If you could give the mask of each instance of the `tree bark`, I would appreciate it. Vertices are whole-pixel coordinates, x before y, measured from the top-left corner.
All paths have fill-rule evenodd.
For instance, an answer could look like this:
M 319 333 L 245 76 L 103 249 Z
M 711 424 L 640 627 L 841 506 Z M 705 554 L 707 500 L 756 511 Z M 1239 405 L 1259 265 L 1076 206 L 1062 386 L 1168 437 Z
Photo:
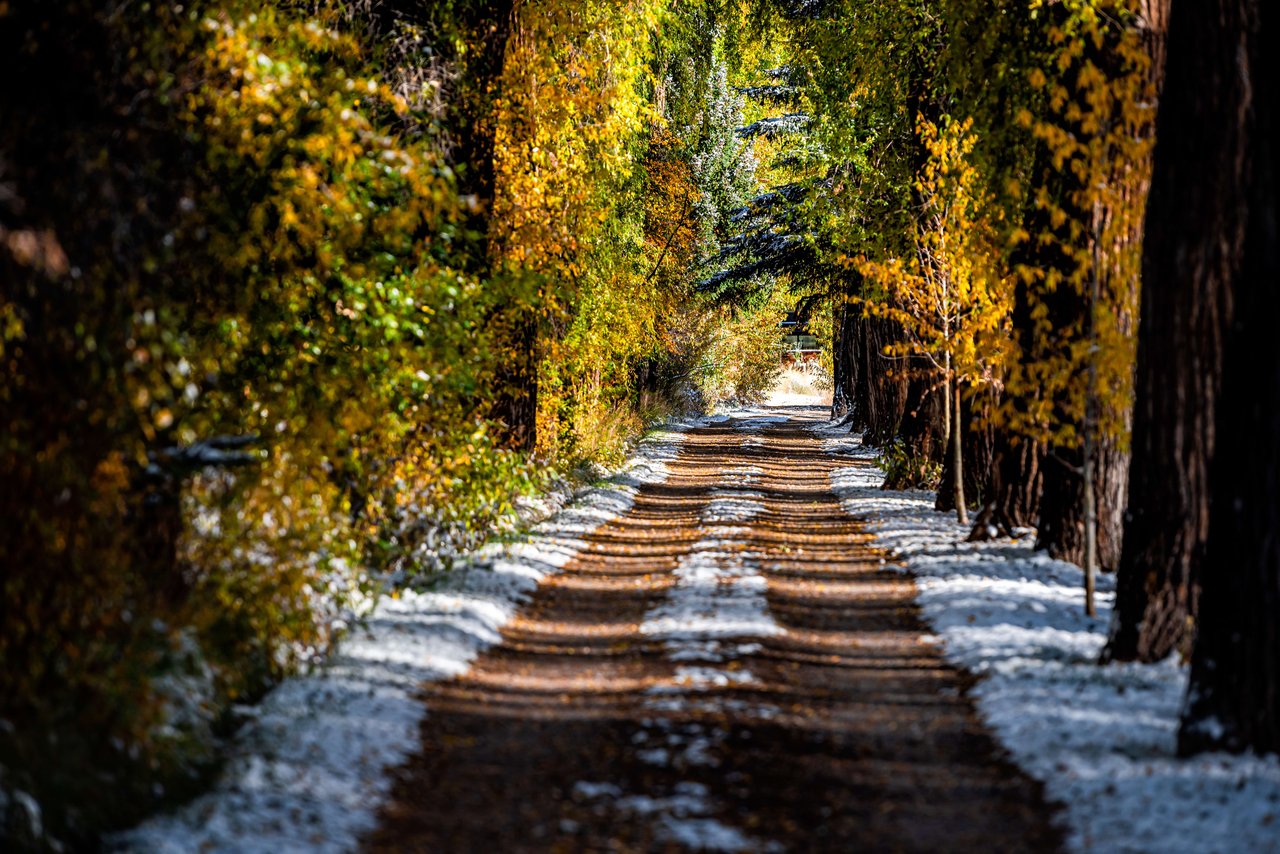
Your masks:
M 853 390 L 854 423 L 865 429 L 864 440 L 868 445 L 879 446 L 891 441 L 897 434 L 907 409 L 908 385 L 907 371 L 902 361 L 884 356 L 885 348 L 901 340 L 901 330 L 889 320 L 859 315 L 854 320 L 855 333 L 850 339 L 856 349 L 851 363 L 856 373 L 852 376 Z
M 849 294 L 843 289 L 835 298 L 832 348 L 833 354 L 833 398 L 831 415 L 833 419 L 850 419 L 852 430 L 862 425 L 854 424 L 859 416 L 853 405 L 854 386 L 857 373 L 856 344 L 853 339 L 857 332 L 855 320 L 857 309 L 849 304 Z
M 991 443 L 991 482 L 981 509 L 975 518 L 968 541 L 980 541 L 1015 535 L 1016 530 L 1032 528 L 1037 522 L 1043 486 L 1043 464 L 1046 450 L 1043 442 L 1032 438 L 1013 425 L 1024 420 L 1037 392 L 1025 389 L 1020 392 L 1006 391 L 1002 406 L 1006 411 L 1000 425 L 995 428 Z M 1015 288 L 1011 320 L 1022 359 L 1036 358 L 1038 345 L 1034 324 L 1028 284 L 1020 280 Z M 1023 245 L 1018 248 L 1014 263 L 1037 263 L 1036 248 Z M 1031 386 L 1024 381 L 1021 386 Z
M 883 485 L 888 489 L 912 488 L 928 485 L 935 486 L 929 473 L 946 458 L 946 408 L 936 375 L 930 368 L 905 359 L 894 360 L 894 372 L 904 374 L 904 405 L 896 429 L 888 429 L 888 440 L 895 440 L 909 465 L 897 474 L 896 478 L 891 475 Z
M 952 481 L 952 490 L 958 524 L 968 525 L 967 505 L 964 491 L 963 434 L 961 411 L 962 402 L 958 383 L 955 383 L 954 400 L 949 406 L 949 420 L 951 427 L 950 445 L 952 450 L 948 457 L 952 462 L 954 470 Z
M 1209 526 L 1209 468 L 1214 452 L 1213 416 L 1222 377 L 1222 337 L 1227 309 L 1222 271 L 1231 263 L 1216 235 L 1229 231 L 1240 201 L 1224 179 L 1206 180 L 1206 174 L 1229 175 L 1230 158 L 1220 153 L 1217 165 L 1205 164 L 1203 137 L 1187 133 L 1185 122 L 1205 119 L 1189 118 L 1187 105 L 1165 101 L 1160 108 L 1155 168 L 1147 218 L 1143 268 L 1144 287 L 1138 345 L 1138 376 L 1132 445 L 1133 457 L 1124 545 L 1118 571 L 1116 605 L 1104 660 L 1157 661 L 1178 650 L 1188 653 L 1196 610 L 1198 566 L 1202 565 Z M 1168 20 L 1167 4 L 1151 3 L 1153 23 Z M 1232 109 L 1224 106 L 1216 121 L 1226 121 Z M 1187 81 L 1178 78 L 1176 91 L 1186 92 Z M 1171 80 L 1186 73 L 1170 67 Z
M 1084 463 L 1083 452 L 1080 448 L 1054 447 L 1046 456 L 1043 466 L 1043 481 L 1038 520 L 1036 549 L 1045 549 L 1054 558 L 1084 565 L 1086 546 L 1084 481 L 1081 474 Z M 1123 537 L 1124 499 L 1127 487 L 1128 455 L 1116 438 L 1105 438 L 1097 442 L 1092 458 L 1093 480 L 1097 518 L 1097 559 L 1099 567 L 1110 572 L 1118 566 Z
M 963 445 L 963 487 L 967 502 L 985 508 L 992 499 L 992 491 L 995 480 L 995 442 L 997 434 L 992 424 L 992 411 L 995 405 L 995 395 L 988 390 L 974 394 L 962 395 L 960 417 Z M 935 508 L 940 511 L 955 511 L 954 485 L 955 463 L 953 455 L 947 455 L 943 467 Z
M 1172 10 L 1168 88 L 1161 116 L 1161 138 L 1170 144 L 1160 150 L 1162 186 L 1195 162 L 1213 208 L 1179 207 L 1168 212 L 1182 223 L 1177 233 L 1191 239 L 1163 241 L 1153 248 L 1181 261 L 1183 274 L 1214 295 L 1227 316 L 1222 379 L 1213 419 L 1216 440 L 1209 475 L 1210 513 L 1189 690 L 1179 735 L 1180 754 L 1209 750 L 1280 752 L 1280 537 L 1280 362 L 1274 348 L 1274 291 L 1280 278 L 1278 110 L 1275 10 L 1259 0 L 1219 0 L 1214 3 L 1179 5 Z
M 968 541 L 981 541 L 1018 535 L 1021 529 L 1031 528 L 1038 516 L 1040 499 L 1043 489 L 1042 467 L 1044 459 L 1044 445 L 1007 429 L 1000 429 L 995 432 L 992 444 L 991 483 L 989 497 L 975 518 Z

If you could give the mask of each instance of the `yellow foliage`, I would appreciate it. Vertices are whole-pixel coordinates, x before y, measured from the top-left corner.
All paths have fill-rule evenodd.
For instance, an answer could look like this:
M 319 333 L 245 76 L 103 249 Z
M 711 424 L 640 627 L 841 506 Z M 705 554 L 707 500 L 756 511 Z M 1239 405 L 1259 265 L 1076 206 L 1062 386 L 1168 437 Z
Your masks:
M 1002 272 L 1002 254 L 993 217 L 999 215 L 971 158 L 975 142 L 972 119 L 949 122 L 940 127 L 922 118 L 917 128 L 928 157 L 916 186 L 920 200 L 912 257 L 874 261 L 862 258 L 855 263 L 874 295 L 859 300 L 870 312 L 897 320 L 908 334 L 908 341 L 889 356 L 924 356 L 945 379 L 959 379 L 971 387 L 996 382 L 1002 373 L 1011 300 L 1010 280 Z
M 1014 239 L 1036 241 L 1038 263 L 1023 263 L 1016 272 L 1028 287 L 1035 351 L 1022 353 L 1010 366 L 1009 384 L 1022 403 L 1004 414 L 1013 427 L 1036 437 L 1070 445 L 1080 442 L 1080 426 L 1092 398 L 1096 403 L 1097 434 L 1127 441 L 1128 417 L 1132 405 L 1142 226 L 1150 174 L 1156 94 L 1134 4 L 1125 0 L 1077 0 L 1065 6 L 1065 19 L 1049 30 L 1055 79 L 1048 111 L 1031 126 L 1035 139 L 1046 149 L 1056 175 L 1043 176 L 1034 201 L 1046 227 L 1033 233 L 1020 229 Z M 1056 316 L 1047 304 L 1061 288 L 1088 306 L 1076 323 L 1067 327 L 1050 322 Z

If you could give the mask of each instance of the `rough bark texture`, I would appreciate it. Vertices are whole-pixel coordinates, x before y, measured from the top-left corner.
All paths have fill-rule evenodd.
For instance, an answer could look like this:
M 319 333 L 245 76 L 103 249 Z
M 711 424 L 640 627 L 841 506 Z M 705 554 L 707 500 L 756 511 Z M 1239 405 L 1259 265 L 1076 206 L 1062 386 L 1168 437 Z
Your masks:
M 1053 447 L 1044 459 L 1036 548 L 1046 550 L 1052 557 L 1083 565 L 1085 552 L 1084 485 L 1080 471 L 1083 464 L 1083 452 L 1077 448 Z M 1113 571 L 1119 564 L 1123 535 L 1124 504 L 1127 487 L 1128 455 L 1113 437 L 1099 440 L 1093 460 L 1097 511 L 1097 551 L 1099 568 Z
M 968 541 L 980 541 L 1015 535 L 1019 530 L 1033 527 L 1038 514 L 1042 485 L 1041 467 L 1044 459 L 1044 445 L 1006 429 L 999 429 L 994 432 L 992 443 L 991 479 L 988 498 L 983 502 L 982 509 L 976 517 Z
M 927 373 L 909 359 L 884 356 L 886 348 L 901 343 L 902 329 L 890 320 L 866 316 L 856 305 L 849 305 L 838 313 L 835 346 L 836 381 L 833 415 L 845 418 L 851 429 L 864 431 L 864 442 L 878 447 L 898 440 L 905 457 L 919 464 L 886 483 L 890 488 L 923 482 L 926 467 L 943 461 L 944 443 L 942 396 Z
M 864 441 L 870 445 L 881 446 L 895 437 L 907 408 L 908 383 L 905 367 L 901 360 L 889 358 L 883 355 L 885 347 L 898 342 L 902 334 L 896 325 L 886 320 L 858 315 L 853 322 L 854 333 L 849 340 L 854 350 L 850 364 L 855 372 L 852 377 L 853 389 L 852 401 L 855 414 L 855 424 L 865 430 Z
M 1044 443 L 1027 437 L 1012 427 L 1009 415 L 1025 416 L 1027 399 L 1013 395 L 1006 398 L 1005 405 L 1011 411 L 993 431 L 991 454 L 991 484 L 968 537 L 972 542 L 1014 535 L 1016 529 L 1034 528 L 1039 512 L 1039 500 L 1043 484 Z M 1026 282 L 1019 282 L 1014 292 L 1014 310 L 1011 318 L 1018 341 L 1019 350 L 1024 353 L 1035 353 L 1036 339 Z
M 1221 272 L 1229 262 L 1215 236 L 1231 217 L 1238 202 L 1225 180 L 1206 180 L 1205 163 L 1187 149 L 1189 139 L 1181 129 L 1160 134 L 1146 227 L 1143 278 L 1151 286 L 1144 289 L 1139 337 L 1132 468 L 1124 546 L 1118 571 L 1116 609 L 1104 660 L 1156 661 L 1189 644 L 1196 605 L 1196 568 L 1201 564 L 1209 522 L 1208 472 L 1214 444 L 1213 414 L 1220 384 L 1225 304 Z M 1167 4 L 1151 3 L 1153 24 L 1167 19 Z M 1160 121 L 1162 127 L 1182 109 L 1180 105 L 1163 106 Z
M 851 423 L 859 417 L 853 405 L 854 379 L 857 374 L 855 336 L 856 332 L 855 319 L 856 310 L 850 305 L 846 296 L 842 293 L 835 305 L 833 353 L 833 390 L 832 419 L 850 418 Z M 850 424 L 856 429 L 860 425 Z
M 931 367 L 908 361 L 899 360 L 895 371 L 905 372 L 905 407 L 895 436 L 905 465 L 898 471 L 890 471 L 884 488 L 895 489 L 932 486 L 939 466 L 943 462 L 947 448 L 945 392 Z
M 1197 281 L 1205 293 L 1224 295 L 1227 317 L 1222 380 L 1214 418 L 1216 441 L 1210 472 L 1210 514 L 1189 694 L 1178 739 L 1182 754 L 1215 749 L 1280 752 L 1280 523 L 1280 361 L 1275 354 L 1274 295 L 1280 276 L 1280 206 L 1277 202 L 1277 72 L 1275 9 L 1260 0 L 1219 0 L 1213 3 L 1177 5 L 1171 21 L 1168 88 L 1161 116 L 1160 187 L 1172 187 L 1195 166 L 1213 207 L 1174 207 L 1167 214 L 1181 223 L 1173 238 L 1154 247 L 1183 263 L 1183 274 Z

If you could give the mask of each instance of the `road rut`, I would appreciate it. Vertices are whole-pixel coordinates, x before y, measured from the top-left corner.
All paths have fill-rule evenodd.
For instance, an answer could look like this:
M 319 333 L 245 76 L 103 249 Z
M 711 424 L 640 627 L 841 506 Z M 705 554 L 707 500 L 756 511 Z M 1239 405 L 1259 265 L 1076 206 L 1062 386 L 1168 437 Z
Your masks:
M 577 558 L 544 582 L 492 649 L 458 679 L 426 686 L 422 751 L 398 772 L 392 797 L 366 849 L 445 852 L 604 851 L 1054 851 L 1062 844 L 1039 786 L 1006 761 L 966 697 L 967 677 L 946 664 L 918 614 L 913 580 L 886 561 L 858 520 L 843 509 L 830 487 L 830 470 L 852 463 L 827 456 L 811 431 L 817 410 L 779 409 L 769 416 L 736 419 L 690 431 L 667 481 L 641 489 L 631 510 L 597 530 Z

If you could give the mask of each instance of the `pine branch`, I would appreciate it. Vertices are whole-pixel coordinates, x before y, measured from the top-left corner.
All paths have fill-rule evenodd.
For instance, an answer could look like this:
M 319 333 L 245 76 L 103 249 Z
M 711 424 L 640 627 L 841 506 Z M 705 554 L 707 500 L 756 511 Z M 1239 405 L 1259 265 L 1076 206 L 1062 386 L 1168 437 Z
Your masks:
M 761 119 L 746 126 L 739 128 L 735 131 L 736 136 L 743 139 L 761 137 L 772 139 L 779 136 L 799 134 L 806 130 L 812 118 L 807 113 L 791 113 L 781 116 Z

